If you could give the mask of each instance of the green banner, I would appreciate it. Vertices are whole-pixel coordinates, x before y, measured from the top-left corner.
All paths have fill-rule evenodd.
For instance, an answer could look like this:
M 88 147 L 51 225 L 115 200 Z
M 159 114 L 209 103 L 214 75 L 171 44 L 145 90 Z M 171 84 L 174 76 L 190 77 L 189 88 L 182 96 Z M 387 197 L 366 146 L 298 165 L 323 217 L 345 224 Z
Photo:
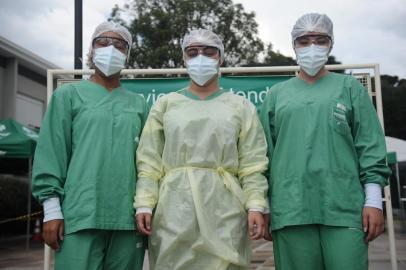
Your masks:
M 228 90 L 245 97 L 258 107 L 263 101 L 268 90 L 275 84 L 286 80 L 292 78 L 292 76 L 229 76 L 229 77 L 220 77 L 220 85 L 222 89 Z M 186 78 L 170 78 L 136 79 L 125 79 L 121 80 L 123 86 L 129 90 L 138 93 L 143 96 L 144 96 L 149 105 L 155 103 L 158 98 L 168 93 L 183 89 L 189 85 L 190 79 L 185 77 Z

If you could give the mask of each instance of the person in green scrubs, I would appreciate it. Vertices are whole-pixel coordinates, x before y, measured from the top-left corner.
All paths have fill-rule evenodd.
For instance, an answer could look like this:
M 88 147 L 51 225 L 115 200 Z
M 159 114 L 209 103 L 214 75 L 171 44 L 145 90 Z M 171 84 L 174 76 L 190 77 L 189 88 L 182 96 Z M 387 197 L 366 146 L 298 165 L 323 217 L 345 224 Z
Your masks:
M 262 174 L 268 167 L 266 139 L 254 105 L 241 96 L 220 89 L 218 80 L 219 74 L 219 67 L 224 59 L 224 47 L 219 37 L 209 30 L 199 29 L 187 33 L 183 41 L 182 50 L 188 73 L 192 80 L 188 88 L 162 96 L 152 108 L 143 131 L 137 153 L 137 166 L 139 177 L 135 199 L 136 219 L 139 230 L 149 236 L 149 257 L 151 269 L 162 270 L 226 270 L 249 269 L 251 254 L 250 239 L 260 239 L 264 233 L 263 212 L 269 208 L 266 198 L 268 187 L 266 179 Z
M 134 211 L 132 206 L 136 185 L 135 155 L 139 139 L 148 111 L 147 104 L 142 97 L 123 88 L 120 84 L 120 71 L 124 68 L 132 42 L 132 37 L 128 30 L 122 26 L 109 22 L 104 22 L 95 29 L 89 53 L 89 66 L 95 69 L 95 74 L 89 79 L 63 85 L 57 88 L 53 95 L 42 123 L 34 160 L 32 185 L 33 195 L 44 207 L 43 237 L 46 244 L 56 251 L 55 268 L 81 270 L 106 269 L 141 270 L 144 258 L 145 238 L 135 230 Z
M 266 135 L 269 147 L 268 154 L 270 159 L 269 178 L 270 222 L 268 214 L 264 219 L 271 224 L 272 233 L 266 231 L 266 239 L 273 239 L 276 269 L 283 270 L 305 269 L 318 270 L 368 269 L 368 244 L 385 230 L 382 209 L 381 189 L 386 185 L 390 171 L 386 162 L 386 149 L 383 132 L 373 105 L 366 89 L 352 76 L 327 71 L 325 65 L 334 42 L 332 21 L 324 14 L 307 14 L 298 19 L 292 31 L 292 40 L 300 70 L 297 76 L 274 86 L 267 95 L 261 109 L 260 116 Z

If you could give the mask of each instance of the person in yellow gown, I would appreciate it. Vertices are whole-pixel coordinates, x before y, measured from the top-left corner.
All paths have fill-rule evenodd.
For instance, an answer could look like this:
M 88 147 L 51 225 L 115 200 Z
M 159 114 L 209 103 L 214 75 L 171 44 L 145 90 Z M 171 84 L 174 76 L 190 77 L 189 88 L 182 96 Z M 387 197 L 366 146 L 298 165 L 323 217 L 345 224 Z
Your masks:
M 268 187 L 266 178 L 262 174 L 268 166 L 266 139 L 254 105 L 244 98 L 235 94 L 221 90 L 219 86 L 219 68 L 224 58 L 224 47 L 219 37 L 209 30 L 199 29 L 191 32 L 184 37 L 182 49 L 188 73 L 191 79 L 189 87 L 162 97 L 152 108 L 146 122 L 137 152 L 137 161 L 138 179 L 134 206 L 137 210 L 136 217 L 138 229 L 149 236 L 149 255 L 151 268 L 159 270 L 214 270 L 249 269 L 251 253 L 250 239 L 260 239 L 264 234 L 264 224 L 262 212 L 267 211 L 269 207 L 266 199 Z

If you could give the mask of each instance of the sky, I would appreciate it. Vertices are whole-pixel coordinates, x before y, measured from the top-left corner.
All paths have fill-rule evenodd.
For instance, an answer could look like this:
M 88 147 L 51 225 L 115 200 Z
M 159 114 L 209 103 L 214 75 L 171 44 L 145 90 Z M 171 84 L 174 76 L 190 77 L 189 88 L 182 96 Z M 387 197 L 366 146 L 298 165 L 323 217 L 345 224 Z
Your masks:
M 259 25 L 259 37 L 266 43 L 272 43 L 274 49 L 279 51 L 285 55 L 295 57 L 292 49 L 290 32 L 296 20 L 302 15 L 310 12 L 325 13 L 331 18 L 334 24 L 335 43 L 332 53 L 338 60 L 345 64 L 356 64 L 379 63 L 382 74 L 395 75 L 406 79 L 406 0 L 308 0 L 304 1 L 296 0 L 234 0 L 234 3 L 241 3 L 246 11 L 256 13 L 256 20 Z M 0 35 L 63 68 L 69 69 L 73 68 L 74 36 L 74 0 L 0 0 Z M 115 4 L 122 5 L 127 0 L 83 0 L 83 42 L 84 56 L 86 55 L 92 32 L 97 25 L 108 18 L 112 9 Z

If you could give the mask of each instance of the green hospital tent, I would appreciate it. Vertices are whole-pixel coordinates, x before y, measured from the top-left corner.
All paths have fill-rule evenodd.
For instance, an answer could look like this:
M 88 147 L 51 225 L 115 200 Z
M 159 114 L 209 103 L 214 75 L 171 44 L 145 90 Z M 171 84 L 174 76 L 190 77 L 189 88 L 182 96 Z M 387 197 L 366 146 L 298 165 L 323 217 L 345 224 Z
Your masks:
M 0 120 L 0 158 L 28 158 L 33 156 L 35 150 L 36 142 L 38 136 L 37 132 L 21 124 L 14 120 L 10 119 Z
M 27 214 L 31 216 L 31 169 L 32 161 L 35 150 L 38 133 L 33 129 L 27 127 L 10 118 L 5 120 L 0 120 L 0 174 L 19 174 L 22 170 L 27 176 L 28 190 L 27 199 L 28 197 L 27 206 Z M 30 225 L 30 217 L 27 221 L 26 238 L 26 245 L 29 249 Z

